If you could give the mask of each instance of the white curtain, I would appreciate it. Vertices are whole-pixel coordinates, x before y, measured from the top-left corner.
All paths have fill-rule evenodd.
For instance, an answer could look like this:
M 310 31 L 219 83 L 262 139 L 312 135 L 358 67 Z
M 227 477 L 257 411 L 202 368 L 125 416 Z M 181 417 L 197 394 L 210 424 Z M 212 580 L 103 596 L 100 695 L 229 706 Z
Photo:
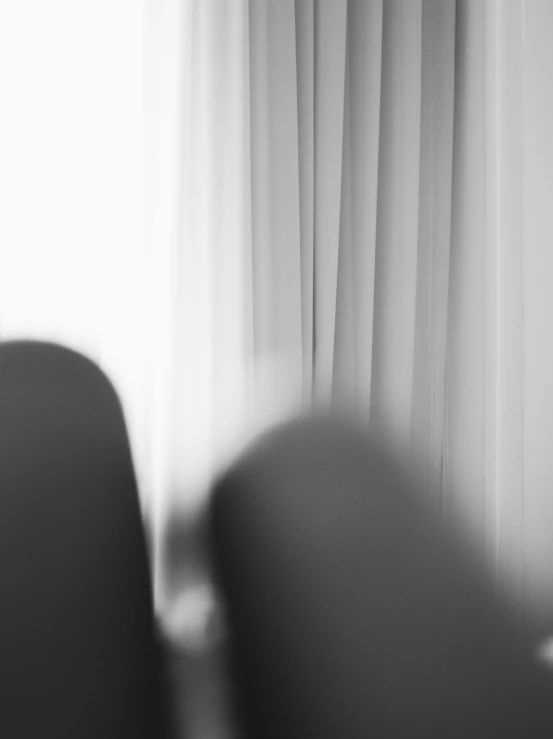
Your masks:
M 418 464 L 437 494 L 428 502 L 440 516 L 461 522 L 473 546 L 508 591 L 516 612 L 545 626 L 553 617 L 552 455 L 547 450 L 553 431 L 552 354 L 549 336 L 552 218 L 551 199 L 553 97 L 547 71 L 553 62 L 553 9 L 548 0 L 163 0 L 84 2 L 25 0 L 0 7 L 1 115 L 0 337 L 35 336 L 69 343 L 100 362 L 119 390 L 128 420 L 143 508 L 158 547 L 169 515 L 187 515 L 203 503 L 212 476 L 260 428 L 298 407 L 337 402 L 369 424 Z M 169 598 L 162 550 L 155 551 L 157 607 Z
M 287 379 L 286 396 L 298 404 L 344 404 L 418 464 L 437 496 L 429 502 L 440 516 L 463 525 L 471 545 L 495 575 L 516 613 L 548 629 L 553 615 L 551 505 L 548 491 L 553 481 L 547 449 L 553 415 L 548 330 L 548 243 L 553 235 L 547 169 L 539 165 L 553 155 L 547 131 L 553 100 L 545 72 L 553 61 L 547 40 L 553 12 L 547 0 L 348 0 L 266 0 L 225 2 L 164 3 L 167 33 L 180 29 L 173 42 L 187 57 L 169 68 L 186 76 L 172 88 L 183 101 L 174 137 L 182 181 L 175 189 L 175 212 L 180 214 L 179 252 L 192 260 L 193 248 L 207 261 L 187 266 L 195 284 L 181 305 L 194 316 L 186 334 L 178 325 L 187 319 L 179 312 L 176 331 L 187 362 L 194 345 L 197 377 L 187 388 L 200 388 L 210 409 L 213 435 L 203 426 L 206 469 L 221 455 L 212 453 L 226 428 L 230 435 L 254 413 L 264 394 L 256 388 L 262 367 L 272 367 L 268 396 Z M 185 429 L 191 429 L 191 399 L 183 396 L 177 412 L 183 418 L 175 451 L 185 490 Z M 192 337 L 199 323 L 200 293 L 210 330 Z M 158 17 L 158 48 L 168 49 Z

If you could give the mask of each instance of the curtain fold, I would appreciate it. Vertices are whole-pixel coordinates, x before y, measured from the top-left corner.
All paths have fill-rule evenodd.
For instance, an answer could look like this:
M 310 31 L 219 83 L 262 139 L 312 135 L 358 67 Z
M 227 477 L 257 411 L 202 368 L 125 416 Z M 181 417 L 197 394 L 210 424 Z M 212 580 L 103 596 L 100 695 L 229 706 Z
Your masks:
M 442 489 L 445 398 L 445 361 L 448 300 L 451 211 L 453 116 L 455 41 L 455 2 L 439 2 L 424 0 L 422 10 L 422 31 L 421 134 L 418 235 L 417 281 L 412 426 L 412 441 L 417 455 L 429 465 L 429 479 L 437 492 Z
M 521 71 L 522 105 L 519 110 L 517 123 L 522 124 L 522 254 L 518 253 L 522 268 L 516 278 L 522 281 L 523 377 L 522 391 L 523 395 L 523 480 L 522 513 L 524 565 L 523 578 L 524 609 L 546 629 L 551 629 L 553 606 L 553 537 L 550 523 L 553 518 L 553 499 L 551 495 L 553 472 L 553 456 L 550 451 L 553 434 L 553 354 L 551 347 L 551 283 L 549 278 L 553 270 L 553 252 L 552 248 L 553 210 L 551 206 L 553 191 L 553 148 L 551 144 L 551 131 L 553 127 L 553 97 L 551 93 L 553 6 L 544 0 L 527 0 L 514 5 L 522 38 L 521 46 L 515 47 Z
M 455 173 L 452 190 L 449 312 L 447 334 L 448 431 L 447 440 L 447 488 L 444 492 L 444 515 L 450 519 L 462 516 L 470 519 L 474 546 L 484 558 L 487 516 L 485 486 L 486 376 L 485 372 L 487 324 L 488 320 L 484 310 L 486 294 L 486 196 L 487 179 L 486 154 L 486 98 L 485 51 L 486 7 L 479 2 L 458 3 L 455 45 L 456 49 L 455 120 L 453 147 L 453 169 Z
M 293 2 L 271 3 L 250 3 L 250 118 L 252 183 L 251 187 L 252 229 L 253 307 L 255 332 L 254 339 L 254 363 L 276 357 L 288 364 L 291 382 L 299 382 L 302 370 L 302 277 L 300 245 L 300 214 L 298 148 L 298 100 L 296 65 L 295 12 Z
M 317 402 L 344 401 L 377 430 L 425 462 L 436 489 L 441 490 L 444 434 L 446 334 L 448 303 L 452 170 L 453 107 L 455 43 L 455 2 L 445 3 L 321 3 L 314 5 L 314 188 L 313 276 L 314 292 L 314 397 Z M 302 37 L 297 34 L 296 49 L 301 48 Z M 311 155 L 308 137 L 306 158 Z M 299 138 L 300 157 L 304 142 Z
M 311 404 L 313 383 L 314 327 L 314 178 L 315 171 L 314 158 L 314 111 L 315 91 L 314 36 L 315 27 L 314 16 L 316 0 L 305 0 L 304 3 L 294 3 L 295 15 L 296 73 L 298 127 L 298 164 L 300 211 L 301 302 L 302 327 L 302 395 L 307 406 Z
M 374 320 L 372 350 L 372 378 L 371 421 L 383 436 L 391 437 L 408 452 L 411 445 L 411 422 L 413 411 L 413 387 L 415 367 L 415 322 L 417 314 L 417 270 L 419 246 L 419 202 L 424 202 L 419 195 L 421 160 L 422 11 L 422 3 L 384 2 L 382 74 L 380 101 L 380 122 L 377 211 L 376 266 L 374 281 Z
M 375 267 L 379 167 L 382 51 L 383 39 L 383 4 L 381 0 L 357 1 L 348 3 L 347 50 L 342 177 L 341 225 L 339 258 L 341 268 L 338 276 L 337 317 L 335 336 L 335 360 L 336 372 L 334 390 L 336 400 L 345 405 L 364 424 L 368 423 L 371 398 L 373 347 Z
M 523 56 L 524 35 L 522 2 L 492 3 L 487 9 L 486 38 L 488 101 L 486 118 L 487 130 L 488 211 L 487 215 L 488 241 L 486 275 L 487 320 L 486 363 L 486 492 L 487 513 L 486 542 L 500 579 L 511 595 L 517 613 L 524 614 L 525 569 L 524 498 L 529 491 L 525 485 L 524 434 L 525 429 L 524 366 L 524 179 L 523 133 L 524 129 Z
M 315 4 L 314 24 L 314 232 L 313 236 L 314 260 L 314 375 L 313 379 L 314 399 L 319 404 L 329 405 L 331 400 L 335 326 L 340 220 L 346 56 L 347 2 L 343 0 L 320 0 Z

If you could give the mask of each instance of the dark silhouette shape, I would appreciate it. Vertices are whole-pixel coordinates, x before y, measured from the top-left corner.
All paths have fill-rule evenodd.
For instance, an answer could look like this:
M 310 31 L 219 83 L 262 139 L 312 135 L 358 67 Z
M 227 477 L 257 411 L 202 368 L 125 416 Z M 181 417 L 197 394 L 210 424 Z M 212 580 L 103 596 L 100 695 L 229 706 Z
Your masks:
M 0 346 L 0 736 L 4 739 L 99 739 L 165 739 L 173 729 L 168 690 L 162 667 L 162 653 L 156 637 L 148 560 L 128 439 L 121 407 L 112 385 L 95 364 L 74 351 L 53 344 L 30 342 L 7 342 Z
M 232 668 L 241 720 L 247 739 L 342 739 L 424 738 L 523 739 L 553 737 L 553 679 L 534 657 L 531 643 L 502 609 L 483 571 L 458 536 L 435 525 L 425 504 L 425 492 L 399 462 L 347 422 L 321 417 L 288 423 L 264 437 L 220 479 L 214 490 L 210 516 L 212 554 L 219 583 L 225 598 L 232 638 Z

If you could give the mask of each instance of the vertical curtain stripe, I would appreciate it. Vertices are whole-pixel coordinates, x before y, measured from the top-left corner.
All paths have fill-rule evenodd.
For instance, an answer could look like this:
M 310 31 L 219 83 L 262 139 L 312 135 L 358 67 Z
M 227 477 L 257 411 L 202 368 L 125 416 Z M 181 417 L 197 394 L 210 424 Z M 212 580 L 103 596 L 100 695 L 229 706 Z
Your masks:
M 353 262 L 353 321 L 355 349 L 355 384 L 354 391 L 359 419 L 366 425 L 369 420 L 371 391 L 374 312 L 375 252 L 376 247 L 381 89 L 383 12 L 383 0 L 350 0 L 348 7 L 349 68 L 351 112 L 351 139 L 350 152 L 352 192 L 352 223 L 351 227 Z
M 328 405 L 331 398 L 337 281 L 342 168 L 343 120 L 344 90 L 346 51 L 346 30 L 347 0 L 318 0 L 316 4 L 315 21 L 315 143 L 314 150 L 315 172 L 315 222 L 314 229 L 315 271 L 315 348 L 314 389 L 317 400 Z
M 493 548 L 492 555 L 502 586 L 506 588 L 517 612 L 523 613 L 524 589 L 524 380 L 524 337 L 523 272 L 524 219 L 523 198 L 524 168 L 523 145 L 523 70 L 522 1 L 508 2 L 493 3 L 488 16 L 487 38 L 490 45 L 489 84 L 494 93 L 489 98 L 487 114 L 488 134 L 488 217 L 489 237 L 487 275 L 492 284 L 487 286 L 490 302 L 489 337 L 487 341 L 487 401 L 490 405 L 486 447 L 496 479 L 487 474 L 487 536 Z
M 455 1 L 422 0 L 422 68 L 420 180 L 416 314 L 415 332 L 414 387 L 412 425 L 412 442 L 416 455 L 429 465 L 431 487 L 441 497 L 435 504 L 441 506 L 444 416 L 445 412 L 445 370 L 451 210 L 455 35 Z
M 298 143 L 301 273 L 303 396 L 310 403 L 313 383 L 314 311 L 313 285 L 314 277 L 313 245 L 314 241 L 314 95 L 315 52 L 314 47 L 314 0 L 295 0 L 295 30 L 297 77 Z
M 373 424 L 381 434 L 396 441 L 407 451 L 410 445 L 415 333 L 415 307 L 418 242 L 421 94 L 421 37 L 422 3 L 400 1 L 386 2 L 384 12 L 380 139 L 375 286 L 375 312 L 373 346 L 373 390 L 371 411 Z

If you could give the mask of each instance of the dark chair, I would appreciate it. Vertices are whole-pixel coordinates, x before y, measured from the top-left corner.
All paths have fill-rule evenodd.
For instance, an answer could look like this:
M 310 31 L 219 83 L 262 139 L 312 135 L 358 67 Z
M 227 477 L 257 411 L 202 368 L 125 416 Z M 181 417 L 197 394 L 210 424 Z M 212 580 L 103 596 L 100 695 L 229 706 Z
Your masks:
M 170 694 L 154 620 L 149 565 L 128 439 L 121 407 L 113 387 L 97 366 L 76 352 L 53 344 L 21 341 L 0 344 L 0 736 L 4 739 L 167 739 L 174 731 Z
M 216 485 L 211 506 L 211 535 L 213 558 L 226 602 L 233 643 L 233 676 L 244 734 L 249 739 L 369 739 L 446 737 L 450 739 L 526 739 L 553 736 L 553 680 L 535 660 L 529 640 L 502 609 L 480 565 L 454 531 L 446 533 L 433 522 L 425 506 L 425 492 L 395 459 L 347 423 L 323 417 L 296 421 L 268 434 L 228 471 Z

